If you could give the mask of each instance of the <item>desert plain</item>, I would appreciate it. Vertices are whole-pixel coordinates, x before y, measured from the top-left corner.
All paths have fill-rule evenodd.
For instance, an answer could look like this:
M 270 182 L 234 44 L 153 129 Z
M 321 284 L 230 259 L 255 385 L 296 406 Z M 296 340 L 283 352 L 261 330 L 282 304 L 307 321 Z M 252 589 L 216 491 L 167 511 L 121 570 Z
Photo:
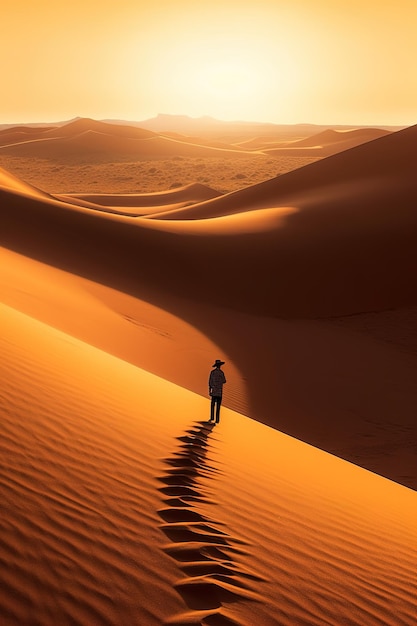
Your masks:
M 0 615 L 4 625 L 231 626 L 412 626 L 416 619 L 417 507 L 417 252 L 417 128 L 372 128 L 257 125 L 161 116 L 141 123 L 79 119 L 55 125 L 10 125 L 0 128 L 0 383 L 1 454 Z M 219 425 L 209 424 L 208 375 L 216 358 L 222 358 L 227 379 Z

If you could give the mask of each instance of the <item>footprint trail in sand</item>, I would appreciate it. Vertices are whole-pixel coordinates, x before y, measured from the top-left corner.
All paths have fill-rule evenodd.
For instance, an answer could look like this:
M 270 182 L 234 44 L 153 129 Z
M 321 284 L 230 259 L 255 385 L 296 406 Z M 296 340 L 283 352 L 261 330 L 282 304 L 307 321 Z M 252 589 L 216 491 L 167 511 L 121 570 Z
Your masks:
M 202 625 L 229 626 L 241 624 L 232 617 L 231 605 L 241 599 L 258 601 L 258 595 L 252 591 L 246 581 L 256 581 L 260 578 L 243 570 L 234 559 L 242 552 L 243 541 L 232 536 L 223 529 L 224 525 L 219 521 L 201 514 L 198 505 L 202 503 L 215 506 L 208 496 L 207 479 L 214 481 L 219 470 L 211 467 L 209 458 L 210 440 L 214 425 L 207 422 L 198 422 L 182 436 L 178 437 L 179 447 L 165 462 L 168 467 L 165 474 L 158 479 L 165 485 L 159 489 L 166 497 L 163 501 L 165 506 L 157 512 L 165 522 L 159 526 L 171 542 L 164 547 L 167 554 L 177 561 L 179 569 L 186 575 L 176 583 L 175 587 L 191 611 L 174 616 L 166 624 L 194 626 Z

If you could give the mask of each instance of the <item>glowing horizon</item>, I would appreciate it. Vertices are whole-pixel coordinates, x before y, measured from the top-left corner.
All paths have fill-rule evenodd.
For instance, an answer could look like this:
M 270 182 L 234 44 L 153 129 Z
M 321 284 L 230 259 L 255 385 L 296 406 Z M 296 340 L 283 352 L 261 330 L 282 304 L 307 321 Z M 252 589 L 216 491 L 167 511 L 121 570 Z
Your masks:
M 81 117 L 138 121 L 164 114 L 185 115 L 194 118 L 209 117 L 226 121 L 251 121 L 284 124 L 310 123 L 315 124 L 407 126 L 416 123 L 417 95 L 414 66 L 417 50 L 414 26 L 417 22 L 417 4 L 412 0 L 369 2 L 353 0 L 346 6 L 340 6 L 332 0 L 295 0 L 291 3 L 270 0 L 246 1 L 229 0 L 194 3 L 189 0 L 158 1 L 153 4 L 128 0 L 121 4 L 110 0 L 76 0 L 58 5 L 47 0 L 36 3 L 20 0 L 2 10 L 0 50 L 6 62 L 2 72 L 1 124 L 61 121 Z

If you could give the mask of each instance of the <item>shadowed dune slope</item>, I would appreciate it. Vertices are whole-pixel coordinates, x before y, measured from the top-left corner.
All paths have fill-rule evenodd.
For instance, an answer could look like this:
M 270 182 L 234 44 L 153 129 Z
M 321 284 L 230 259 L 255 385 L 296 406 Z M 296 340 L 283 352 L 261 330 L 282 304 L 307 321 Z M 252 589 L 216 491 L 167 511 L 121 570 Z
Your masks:
M 311 317 L 337 315 L 416 304 L 416 295 L 413 277 L 417 269 L 416 247 L 417 215 L 415 208 L 417 184 L 414 174 L 417 127 L 412 127 L 264 183 L 171 213 L 170 217 L 190 216 L 189 221 L 117 218 L 34 197 L 24 201 L 10 190 L 3 190 L 0 238 L 5 246 L 107 284 L 116 284 L 133 293 L 162 289 L 184 296 L 191 294 L 198 301 L 210 302 L 213 297 L 205 279 L 210 271 L 214 251 L 221 270 L 216 277 L 216 299 L 218 304 L 248 312 L 281 317 Z M 195 219 L 209 215 L 224 215 L 216 220 Z M 30 229 L 22 229 L 21 224 L 31 224 Z
M 353 221 L 329 225 L 324 219 L 301 221 L 297 213 L 287 215 L 280 210 L 250 213 L 220 218 L 206 227 L 206 221 L 179 222 L 124 218 L 37 197 L 27 198 L 6 190 L 0 192 L 2 208 L 0 238 L 2 245 L 56 266 L 138 295 L 163 289 L 170 293 L 185 296 L 192 294 L 196 301 L 210 302 L 214 298 L 205 281 L 211 272 L 213 254 L 222 270 L 216 278 L 216 302 L 221 305 L 271 316 L 306 316 L 331 315 L 403 305 L 416 300 L 412 277 L 415 266 L 415 212 L 397 209 L 393 218 L 375 224 L 377 209 L 368 221 L 357 215 Z
M 0 306 L 1 393 L 0 492 L 5 509 L 0 519 L 0 559 L 9 564 L 0 571 L 0 602 L 4 626 L 34 623 L 50 626 L 58 624 L 146 625 L 265 626 L 304 624 L 311 626 L 348 624 L 352 626 L 412 626 L 415 617 L 416 499 L 415 493 L 225 409 L 220 425 L 214 429 L 201 421 L 208 403 L 200 397 L 130 365 L 5 306 Z

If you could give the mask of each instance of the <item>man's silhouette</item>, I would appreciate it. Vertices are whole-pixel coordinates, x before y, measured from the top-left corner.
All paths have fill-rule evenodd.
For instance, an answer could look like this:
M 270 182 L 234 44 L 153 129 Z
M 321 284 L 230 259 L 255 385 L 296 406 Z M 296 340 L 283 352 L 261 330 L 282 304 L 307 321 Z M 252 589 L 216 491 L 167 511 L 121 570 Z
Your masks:
M 209 394 L 211 397 L 211 403 L 210 422 L 219 423 L 220 409 L 222 398 L 223 385 L 226 381 L 225 375 L 221 368 L 221 366 L 225 363 L 217 358 L 212 367 L 215 368 L 210 373 L 208 384 L 209 388 Z M 214 418 L 214 412 L 216 406 L 216 415 Z

